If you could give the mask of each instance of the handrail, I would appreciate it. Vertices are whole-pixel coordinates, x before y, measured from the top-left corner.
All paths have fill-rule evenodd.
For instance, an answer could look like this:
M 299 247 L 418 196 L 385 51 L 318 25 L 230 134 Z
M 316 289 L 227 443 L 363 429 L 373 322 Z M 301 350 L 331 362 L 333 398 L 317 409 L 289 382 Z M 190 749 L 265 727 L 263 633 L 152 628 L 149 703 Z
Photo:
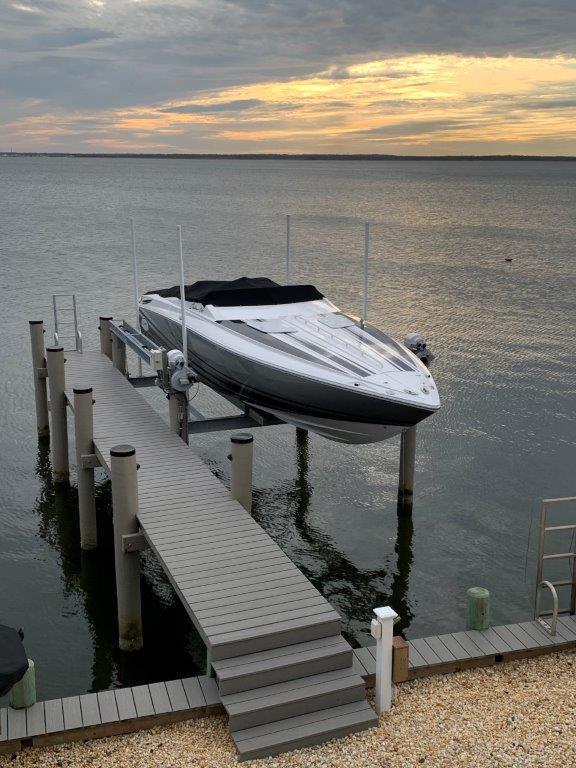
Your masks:
M 545 622 L 540 622 L 549 627 L 550 633 L 552 636 L 556 635 L 557 628 L 558 610 L 559 604 L 557 591 L 552 583 L 546 580 L 544 580 L 537 586 L 536 595 L 535 619 L 541 621 L 540 616 L 540 602 L 541 588 L 545 586 L 549 588 L 552 594 L 553 600 L 552 622 L 549 625 Z

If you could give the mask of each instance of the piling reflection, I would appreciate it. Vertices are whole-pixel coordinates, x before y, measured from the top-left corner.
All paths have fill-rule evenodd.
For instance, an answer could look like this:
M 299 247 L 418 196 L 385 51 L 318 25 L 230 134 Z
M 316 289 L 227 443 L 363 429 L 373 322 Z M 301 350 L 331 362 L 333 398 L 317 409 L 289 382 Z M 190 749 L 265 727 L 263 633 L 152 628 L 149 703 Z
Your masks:
M 300 569 L 342 615 L 343 635 L 354 645 L 366 644 L 370 637 L 369 627 L 373 608 L 382 605 L 391 605 L 402 618 L 395 627 L 396 634 L 408 629 L 413 617 L 409 599 L 409 578 L 412 561 L 412 547 L 413 527 L 411 518 L 399 515 L 397 537 L 395 546 L 396 566 L 392 556 L 386 556 L 384 566 L 376 569 L 361 569 L 336 547 L 330 536 L 312 525 L 309 520 L 313 489 L 309 481 L 309 453 L 308 434 L 303 430 L 296 430 L 296 479 L 275 489 L 255 491 L 253 515 L 296 563 Z
M 58 554 L 65 596 L 74 598 L 82 607 L 93 645 L 92 681 L 90 690 L 97 691 L 119 686 L 136 685 L 198 674 L 204 662 L 205 648 L 156 561 L 149 553 L 143 553 L 141 562 L 142 572 L 141 586 L 145 645 L 142 651 L 130 654 L 122 653 L 118 647 L 110 483 L 104 479 L 96 486 L 96 499 L 99 549 L 81 552 L 76 488 L 72 485 L 53 485 L 51 475 L 49 445 L 42 440 L 38 447 L 36 471 L 41 483 L 35 506 L 39 534 Z M 57 648 L 59 638 L 46 638 Z

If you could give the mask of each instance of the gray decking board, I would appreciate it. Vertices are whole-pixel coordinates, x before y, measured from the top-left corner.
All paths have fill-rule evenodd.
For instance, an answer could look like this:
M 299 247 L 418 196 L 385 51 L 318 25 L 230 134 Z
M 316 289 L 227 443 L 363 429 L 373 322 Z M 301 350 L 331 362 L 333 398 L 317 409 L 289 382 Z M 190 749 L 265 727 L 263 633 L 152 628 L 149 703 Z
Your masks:
M 34 705 L 26 710 L 27 730 L 27 737 L 42 735 L 46 732 L 45 709 L 45 702 L 36 702 Z
M 134 701 L 134 697 L 131 688 L 124 688 L 122 689 L 116 689 L 114 692 L 119 720 L 123 720 L 132 719 L 137 717 L 136 707 Z
M 414 639 L 410 641 L 410 648 L 417 650 L 420 655 L 428 665 L 441 664 L 442 660 L 434 650 L 427 644 L 425 639 Z
M 26 709 L 13 709 L 9 706 L 7 713 L 7 728 L 8 740 L 13 740 L 27 737 L 26 736 Z
M 155 714 L 167 713 L 172 711 L 172 707 L 165 683 L 159 682 L 160 683 L 149 684 L 149 689 Z
M 83 727 L 87 727 L 100 724 L 100 711 L 98 703 L 98 698 L 97 694 L 93 693 L 91 694 L 85 694 L 80 696 L 80 705 Z
M 456 661 L 459 657 L 451 652 L 444 643 L 436 636 L 426 637 L 426 644 L 435 652 L 442 662 L 447 662 Z
M 132 692 L 137 715 L 139 717 L 147 717 L 155 714 L 151 696 L 148 685 L 140 685 L 132 688 Z
M 79 695 L 74 697 L 62 698 L 62 704 L 64 719 L 64 724 L 65 730 L 70 730 L 80 728 L 83 726 Z
M 192 709 L 202 708 L 206 706 L 206 700 L 198 678 L 186 678 L 181 681 L 184 689 L 189 708 Z
M 166 688 L 172 710 L 174 712 L 187 709 L 190 707 L 189 706 L 185 691 L 181 680 L 177 679 L 178 680 L 166 681 Z
M 220 698 L 215 679 L 205 676 L 200 676 L 198 681 L 208 709 L 211 709 L 220 705 Z
M 61 699 L 56 699 L 45 702 L 45 717 L 46 733 L 54 733 L 64 731 L 64 719 L 62 701 Z
M 526 645 L 518 639 L 518 637 L 513 634 L 508 627 L 505 626 L 493 627 L 494 632 L 500 636 L 507 644 L 512 651 L 526 650 Z
M 438 640 L 442 642 L 445 647 L 452 653 L 455 659 L 460 660 L 468 659 L 472 657 L 471 653 L 463 647 L 453 635 L 448 633 L 448 634 L 439 635 Z
M 114 722 L 120 719 L 114 691 L 110 690 L 97 693 L 102 723 Z
M 0 708 L 0 743 L 7 741 L 8 737 L 7 722 L 7 708 Z

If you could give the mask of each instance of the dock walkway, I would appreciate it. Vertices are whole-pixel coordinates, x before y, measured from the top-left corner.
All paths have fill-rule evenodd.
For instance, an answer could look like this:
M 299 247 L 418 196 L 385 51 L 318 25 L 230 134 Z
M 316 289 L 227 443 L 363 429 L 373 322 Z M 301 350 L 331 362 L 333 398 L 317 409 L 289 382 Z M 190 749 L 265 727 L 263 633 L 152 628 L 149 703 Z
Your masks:
M 94 447 L 103 469 L 110 473 L 110 451 L 116 444 L 133 444 L 138 462 L 139 524 L 142 532 L 159 561 L 210 653 L 222 702 L 230 718 L 230 728 L 241 758 L 260 757 L 318 742 L 373 725 L 377 718 L 365 699 L 364 681 L 354 670 L 352 648 L 340 637 L 340 616 L 189 447 L 168 428 L 167 424 L 104 354 L 67 352 L 65 370 L 67 403 L 74 408 L 73 386 L 92 385 L 94 393 Z

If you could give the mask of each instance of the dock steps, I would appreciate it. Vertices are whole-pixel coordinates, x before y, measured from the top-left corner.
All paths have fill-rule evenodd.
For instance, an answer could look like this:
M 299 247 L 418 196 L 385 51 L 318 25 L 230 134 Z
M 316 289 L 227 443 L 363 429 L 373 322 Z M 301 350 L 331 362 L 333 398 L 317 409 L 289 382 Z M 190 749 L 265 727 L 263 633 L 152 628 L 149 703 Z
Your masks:
M 307 642 L 215 662 L 213 664 L 221 696 L 225 696 L 290 680 L 346 668 L 352 666 L 352 650 L 348 643 L 340 636 L 331 636 Z
M 247 760 L 270 756 L 295 749 L 318 744 L 376 726 L 378 722 L 376 714 L 364 699 L 351 703 L 321 710 L 246 729 L 236 731 L 232 734 L 238 750 L 240 760 Z
M 322 709 L 350 703 L 365 698 L 365 685 L 363 679 L 353 671 L 352 666 L 348 668 L 297 679 L 221 697 L 222 703 L 228 713 L 231 732 L 264 724 Z

